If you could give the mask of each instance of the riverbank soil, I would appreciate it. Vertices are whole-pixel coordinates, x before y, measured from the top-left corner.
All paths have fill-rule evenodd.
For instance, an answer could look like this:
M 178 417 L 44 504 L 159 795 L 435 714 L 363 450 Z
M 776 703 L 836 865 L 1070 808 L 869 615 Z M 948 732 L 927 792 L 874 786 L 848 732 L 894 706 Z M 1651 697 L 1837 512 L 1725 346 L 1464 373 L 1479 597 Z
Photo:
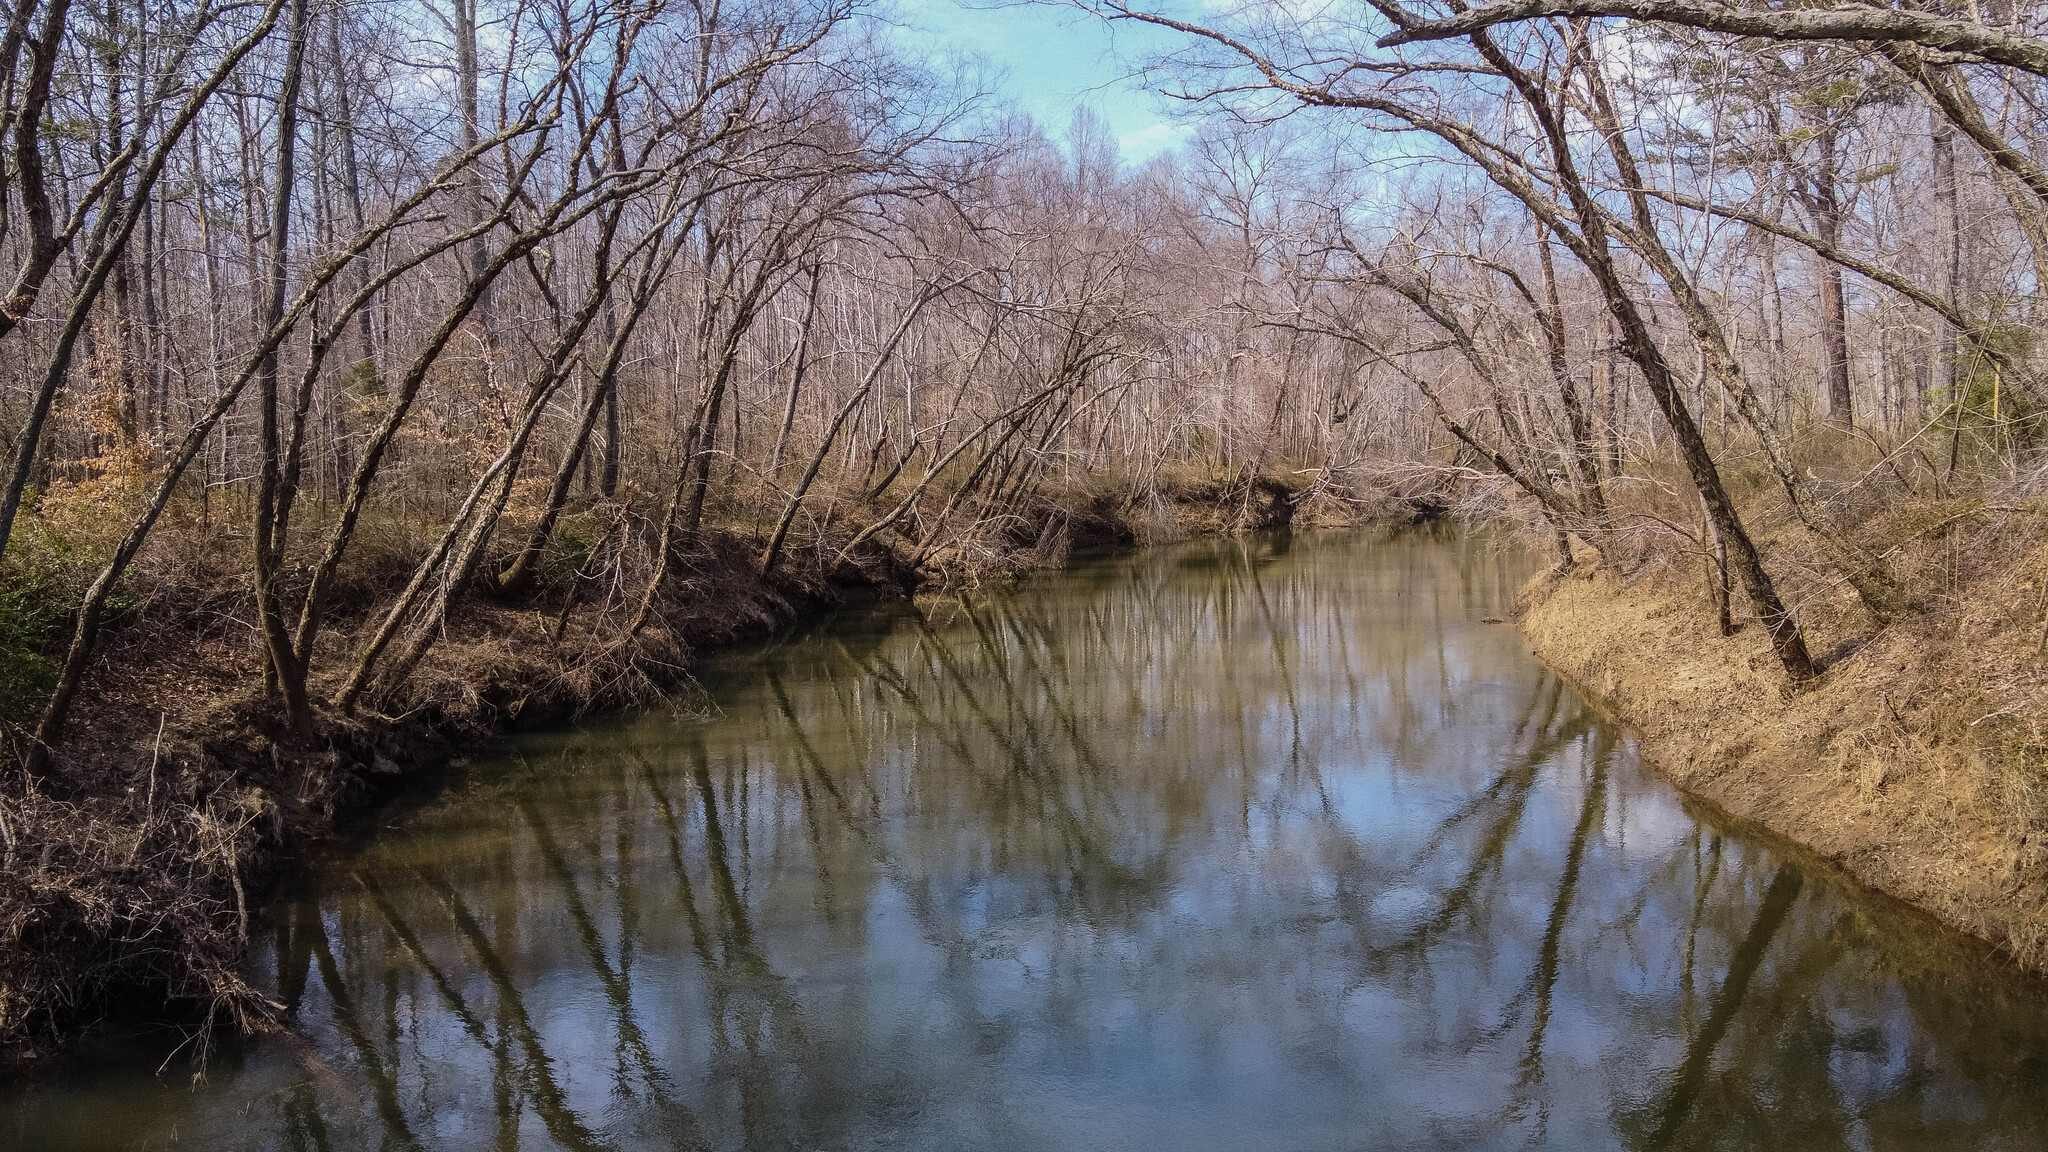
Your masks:
M 371 805 L 466 747 L 511 727 L 563 720 L 590 709 L 628 704 L 684 685 L 694 650 L 766 634 L 816 612 L 876 598 L 907 595 L 916 581 L 882 555 L 831 575 L 795 567 L 764 580 L 755 573 L 745 541 L 708 534 L 689 554 L 659 617 L 626 646 L 585 645 L 550 596 L 510 604 L 473 599 L 449 623 L 449 633 L 392 706 L 346 715 L 322 707 L 311 741 L 290 740 L 246 637 L 218 629 L 166 629 L 114 646 L 50 772 L 1 811 L 0 876 L 0 1051 L 21 1061 L 93 1026 L 117 1004 L 124 1025 L 161 1016 L 207 1034 L 219 1026 L 261 1030 L 273 1008 L 242 980 L 240 965 L 264 894 Z
M 2048 689 L 2041 610 L 2048 551 L 2028 541 L 2014 541 L 2017 553 L 1949 578 L 1917 614 L 1883 629 L 1855 635 L 1853 613 L 1816 596 L 1805 616 L 1826 670 L 1816 684 L 1792 691 L 1755 621 L 1725 638 L 1699 586 L 1665 569 L 1629 581 L 1587 566 L 1538 576 L 1520 594 L 1521 624 L 1536 655 L 1638 731 L 1645 755 L 1684 788 L 1829 857 L 1861 881 L 1998 946 L 2027 968 L 2048 972 L 2048 784 L 2043 775 Z

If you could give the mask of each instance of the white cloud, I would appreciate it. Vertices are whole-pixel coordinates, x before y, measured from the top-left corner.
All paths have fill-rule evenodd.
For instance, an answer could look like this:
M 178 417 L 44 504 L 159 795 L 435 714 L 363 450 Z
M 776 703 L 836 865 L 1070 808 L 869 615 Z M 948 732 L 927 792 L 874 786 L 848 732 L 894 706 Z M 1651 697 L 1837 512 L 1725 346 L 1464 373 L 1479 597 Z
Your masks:
M 1125 163 L 1142 163 L 1163 152 L 1173 149 L 1193 131 L 1192 127 L 1159 122 L 1144 128 L 1122 134 L 1116 140 Z

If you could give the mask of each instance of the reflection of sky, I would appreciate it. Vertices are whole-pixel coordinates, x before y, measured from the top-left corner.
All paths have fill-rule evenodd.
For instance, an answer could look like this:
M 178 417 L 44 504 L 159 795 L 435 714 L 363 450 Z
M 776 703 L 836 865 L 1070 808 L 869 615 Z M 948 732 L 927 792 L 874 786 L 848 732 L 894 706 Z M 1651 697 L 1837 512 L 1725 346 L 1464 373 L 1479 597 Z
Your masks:
M 1086 107 L 1100 117 L 1128 164 L 1140 164 L 1176 146 L 1187 134 L 1186 126 L 1176 122 L 1177 102 L 1146 90 L 1136 71 L 1152 56 L 1175 45 L 1171 35 L 1128 24 L 1113 28 L 1096 17 L 1066 9 L 1038 4 L 986 5 L 945 0 L 897 0 L 892 17 L 895 39 L 907 52 L 941 61 L 962 57 L 983 59 L 998 71 L 991 86 L 998 99 L 1032 118 L 1049 136 L 1063 140 L 1076 110 Z
M 2044 1147 L 2048 1102 L 2034 1089 L 2048 1018 L 2041 990 L 1974 974 L 1884 909 L 1850 901 L 1769 849 L 1708 823 L 1637 762 L 1628 740 L 1528 659 L 1514 630 L 1477 621 L 1506 614 L 1521 568 L 1476 540 L 1208 542 L 1107 560 L 957 605 L 892 606 L 705 663 L 709 717 L 650 716 L 524 738 L 433 802 L 395 819 L 366 850 L 322 869 L 322 888 L 258 942 L 255 972 L 294 1001 L 304 1047 L 261 1041 L 196 1094 L 155 1080 L 148 1066 L 52 1094 L 17 1128 L 0 1094 L 0 1147 L 99 1148 L 177 1134 L 196 1148 L 492 1148 L 1140 1149 L 1614 1149 L 1620 1152 Z M 42 1131 L 85 1134 L 70 1144 L 8 1137 Z

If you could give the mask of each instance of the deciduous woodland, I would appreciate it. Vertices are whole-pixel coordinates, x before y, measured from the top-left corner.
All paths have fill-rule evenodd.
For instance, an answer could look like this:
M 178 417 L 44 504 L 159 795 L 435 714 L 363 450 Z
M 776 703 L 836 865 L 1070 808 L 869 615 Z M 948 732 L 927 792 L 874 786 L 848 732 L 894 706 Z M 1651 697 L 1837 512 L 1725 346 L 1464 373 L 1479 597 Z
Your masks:
M 0 1041 L 47 1041 L 138 988 L 211 1024 L 264 1027 L 271 1010 L 236 974 L 261 881 L 421 748 L 421 741 L 674 688 L 691 647 L 852 596 L 992 576 L 1088 541 L 1156 539 L 1180 531 L 1447 513 L 1511 522 L 1555 551 L 1558 570 L 1528 591 L 1648 606 L 1630 629 L 1581 613 L 1537 638 L 1566 670 L 1639 709 L 1712 707 L 1597 678 L 1660 666 L 1656 645 L 1735 670 L 1796 770 L 1833 772 L 1846 843 L 1972 862 L 1907 894 L 2035 964 L 2047 954 L 2048 803 L 2041 774 L 2048 620 L 2040 296 L 2048 278 L 2048 11 L 2037 4 L 1792 6 L 1621 0 L 1138 7 L 1102 0 L 1043 11 L 1169 37 L 1144 79 L 1187 102 L 1185 144 L 1133 167 L 1088 114 L 1054 134 L 1007 114 L 972 65 L 905 55 L 882 13 L 850 0 L 402 0 L 180 0 L 138 5 L 9 0 L 1 44 L 0 459 Z

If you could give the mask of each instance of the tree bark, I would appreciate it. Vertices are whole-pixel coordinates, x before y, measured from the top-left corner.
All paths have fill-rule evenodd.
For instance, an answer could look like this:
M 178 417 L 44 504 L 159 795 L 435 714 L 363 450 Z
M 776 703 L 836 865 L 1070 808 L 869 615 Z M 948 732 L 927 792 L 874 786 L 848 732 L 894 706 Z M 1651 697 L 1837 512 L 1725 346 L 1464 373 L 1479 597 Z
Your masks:
M 285 622 L 276 584 L 286 542 L 284 475 L 278 419 L 278 348 L 274 344 L 258 363 L 255 379 L 259 420 L 258 490 L 252 536 L 254 591 L 261 639 L 273 682 L 282 695 L 291 736 L 302 744 L 311 738 L 313 725 L 304 664 L 296 657 Z M 267 247 L 263 309 L 258 317 L 265 332 L 279 324 L 284 314 L 298 124 L 298 106 L 307 34 L 308 0 L 293 0 L 284 73 L 278 96 L 277 153 Z

